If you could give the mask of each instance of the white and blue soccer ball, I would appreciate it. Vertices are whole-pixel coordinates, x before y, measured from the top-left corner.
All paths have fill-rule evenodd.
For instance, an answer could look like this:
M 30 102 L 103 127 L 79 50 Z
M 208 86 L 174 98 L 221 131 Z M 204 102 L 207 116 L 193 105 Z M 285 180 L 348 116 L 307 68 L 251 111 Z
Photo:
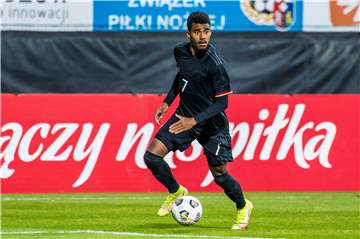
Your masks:
M 172 212 L 171 210 L 172 215 L 176 222 L 180 223 L 179 224 L 188 226 L 196 223 L 201 219 L 202 215 L 202 206 L 199 200 L 196 198 L 192 196 L 181 196 L 176 200 L 172 207 Z

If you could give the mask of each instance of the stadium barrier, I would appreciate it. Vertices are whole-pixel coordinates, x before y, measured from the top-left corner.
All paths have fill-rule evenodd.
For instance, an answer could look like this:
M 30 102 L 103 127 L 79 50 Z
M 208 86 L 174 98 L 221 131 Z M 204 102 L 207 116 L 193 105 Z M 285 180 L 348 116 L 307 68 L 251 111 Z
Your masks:
M 186 41 L 185 33 L 75 33 L 3 32 L 2 37 L 2 79 L 1 84 L 3 93 L 138 93 L 164 94 L 168 91 L 176 74 L 176 68 L 173 53 L 174 46 L 182 41 Z M 231 80 L 232 90 L 236 93 L 308 94 L 318 93 L 327 94 L 360 93 L 360 48 L 359 33 L 261 33 L 214 33 L 212 42 L 219 50 L 223 58 Z

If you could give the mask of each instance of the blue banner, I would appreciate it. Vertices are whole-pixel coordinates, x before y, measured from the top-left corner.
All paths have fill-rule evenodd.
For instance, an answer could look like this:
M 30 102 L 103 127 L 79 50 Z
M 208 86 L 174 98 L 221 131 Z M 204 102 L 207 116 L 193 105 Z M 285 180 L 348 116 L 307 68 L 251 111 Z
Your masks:
M 222 1 L 216 0 L 111 0 L 95 0 L 93 11 L 93 31 L 137 31 L 166 32 L 187 31 L 186 20 L 190 12 L 199 11 L 205 12 L 210 16 L 212 27 L 213 31 L 232 32 L 281 31 L 302 31 L 302 16 L 303 2 L 298 0 L 226 0 Z

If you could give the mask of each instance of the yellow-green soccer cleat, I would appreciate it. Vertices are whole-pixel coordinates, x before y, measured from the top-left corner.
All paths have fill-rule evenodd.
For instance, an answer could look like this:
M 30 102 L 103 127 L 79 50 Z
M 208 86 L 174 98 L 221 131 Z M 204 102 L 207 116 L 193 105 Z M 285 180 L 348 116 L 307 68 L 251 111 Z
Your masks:
M 157 214 L 160 216 L 164 216 L 168 215 L 171 211 L 173 203 L 175 202 L 178 197 L 187 195 L 188 194 L 188 190 L 184 187 L 180 185 L 179 189 L 174 193 L 171 193 L 167 196 L 160 209 L 159 209 Z
M 234 225 L 233 224 L 232 229 L 237 230 L 247 230 L 250 218 L 251 213 L 253 208 L 253 204 L 249 200 L 245 199 L 246 205 L 245 203 L 245 207 L 241 209 L 237 209 L 236 216 L 236 221 Z

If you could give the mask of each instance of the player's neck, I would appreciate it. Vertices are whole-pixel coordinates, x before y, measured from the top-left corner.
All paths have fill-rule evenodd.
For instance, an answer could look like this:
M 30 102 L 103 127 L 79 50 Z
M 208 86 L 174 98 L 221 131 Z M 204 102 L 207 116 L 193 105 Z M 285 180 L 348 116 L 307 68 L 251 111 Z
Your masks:
M 189 47 L 190 53 L 191 55 L 195 57 L 202 57 L 206 51 L 207 50 L 196 50 L 192 45 L 191 43 Z

